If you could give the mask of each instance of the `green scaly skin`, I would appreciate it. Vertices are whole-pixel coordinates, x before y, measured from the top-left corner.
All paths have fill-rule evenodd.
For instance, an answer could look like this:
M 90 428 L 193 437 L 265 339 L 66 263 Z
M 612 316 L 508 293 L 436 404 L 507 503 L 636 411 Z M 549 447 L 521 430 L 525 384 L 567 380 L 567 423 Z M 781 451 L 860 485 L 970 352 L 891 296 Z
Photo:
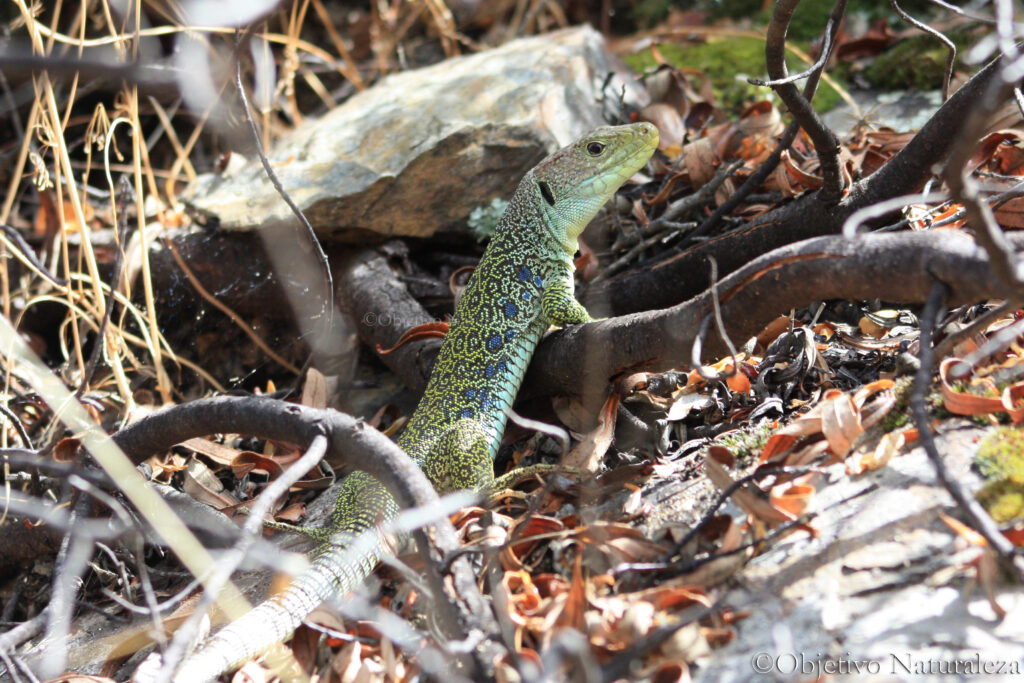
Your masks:
M 493 461 L 513 402 L 534 349 L 547 328 L 592 320 L 573 294 L 573 259 L 581 232 L 617 189 L 647 162 L 657 145 L 659 133 L 650 123 L 600 128 L 543 160 L 524 177 L 500 221 L 497 230 L 457 306 L 425 393 L 397 443 L 420 465 L 441 494 L 461 489 L 488 490 L 494 486 Z M 356 471 L 345 480 L 325 540 L 314 553 L 312 566 L 284 591 L 221 630 L 184 663 L 174 680 L 184 682 L 207 680 L 285 640 L 322 601 L 353 591 L 377 564 L 386 547 L 378 528 L 396 516 L 399 508 L 382 486 L 369 475 Z

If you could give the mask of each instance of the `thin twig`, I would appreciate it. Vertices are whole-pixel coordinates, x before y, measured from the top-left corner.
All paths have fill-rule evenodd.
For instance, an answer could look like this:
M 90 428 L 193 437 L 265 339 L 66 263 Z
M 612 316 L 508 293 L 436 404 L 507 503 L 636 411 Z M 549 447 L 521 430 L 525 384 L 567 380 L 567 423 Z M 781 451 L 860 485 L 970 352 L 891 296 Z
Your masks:
M 63 289 L 68 285 L 68 280 L 54 275 L 38 258 L 35 253 L 22 236 L 19 231 L 11 226 L 0 223 L 0 229 L 7 244 L 29 268 L 35 271 L 46 280 L 58 288 Z
M 74 394 L 78 400 L 87 390 L 91 382 L 103 350 L 106 345 L 106 331 L 113 312 L 116 298 L 113 293 L 120 290 L 125 258 L 126 243 L 129 226 L 125 209 L 130 198 L 131 186 L 127 175 L 121 175 L 118 197 L 112 199 L 120 208 L 114 212 L 118 219 L 117 237 L 114 266 L 110 284 L 111 296 L 107 297 L 103 315 L 96 331 L 94 344 L 82 373 L 82 378 Z
M 264 489 L 253 504 L 243 525 L 240 537 L 231 551 L 221 558 L 214 573 L 205 584 L 206 589 L 194 612 L 176 632 L 172 641 L 163 654 L 161 670 L 154 681 L 158 683 L 168 680 L 185 654 L 208 610 L 212 606 L 217 594 L 245 558 L 257 538 L 262 523 L 274 503 L 287 492 L 290 487 L 323 459 L 328 447 L 328 438 L 321 434 L 314 437 L 305 453 Z
M 842 235 L 848 239 L 854 239 L 857 235 L 861 225 L 866 222 L 876 218 L 880 218 L 914 203 L 922 203 L 943 202 L 948 200 L 948 195 L 943 192 L 926 192 L 899 196 L 875 203 L 855 211 L 848 216 L 842 227 Z
M 839 142 L 835 135 L 821 120 L 808 101 L 792 82 L 773 87 L 789 109 L 791 114 L 811 138 L 818 156 L 823 182 L 819 195 L 826 202 L 832 203 L 841 200 L 844 181 L 839 162 Z M 788 27 L 799 0 L 779 0 L 775 5 L 767 32 L 765 48 L 767 70 L 770 78 L 777 81 L 787 77 L 788 71 L 785 61 L 785 43 Z M 828 31 L 836 31 L 846 8 L 846 0 L 836 0 L 828 25 Z
M 21 439 L 23 448 L 30 451 L 34 449 L 30 436 L 18 416 L 8 407 L 6 403 L 0 404 L 0 413 L 7 418 L 18 433 L 19 438 Z M 0 449 L 0 456 L 3 456 L 3 449 Z
M 326 315 L 326 331 L 333 330 L 335 309 L 334 294 L 334 284 L 327 256 L 322 247 L 311 224 L 284 188 L 266 156 L 260 137 L 259 130 L 253 117 L 241 75 L 241 61 L 236 64 L 236 84 L 241 100 L 246 119 L 252 132 L 255 148 L 265 172 L 272 185 L 291 210 L 305 230 L 308 239 L 321 265 L 326 286 L 324 311 Z
M 824 41 L 818 60 L 805 71 L 779 79 L 773 80 L 763 80 L 748 76 L 747 80 L 750 84 L 763 87 L 775 87 L 792 83 L 808 78 L 817 72 L 824 69 L 827 60 L 832 49 L 832 41 L 834 38 L 834 28 L 832 19 L 829 19 L 825 30 Z
M 1024 581 L 1024 557 L 1017 554 L 1013 543 L 1002 534 L 996 524 L 980 504 L 965 492 L 961 484 L 952 477 L 937 449 L 926 409 L 926 398 L 931 382 L 935 359 L 932 343 L 933 332 L 945 292 L 945 287 L 940 281 L 933 285 L 930 295 L 920 318 L 920 365 L 915 378 L 910 400 L 912 411 L 922 447 L 935 468 L 937 477 L 967 517 L 971 526 L 982 535 L 1008 568 L 1020 581 Z
M 707 235 L 714 229 L 725 215 L 729 214 L 760 186 L 777 167 L 781 160 L 783 153 L 790 148 L 800 130 L 799 121 L 793 121 L 784 130 L 772 152 L 735 192 L 720 205 L 698 228 L 691 232 L 689 236 L 691 240 Z M 812 100 L 824 70 L 817 70 L 809 74 L 803 93 L 804 99 Z
M 944 78 L 943 77 L 942 91 L 943 101 L 948 100 L 953 67 L 957 52 L 956 46 L 949 38 L 939 31 L 911 16 L 901 8 L 896 0 L 889 0 L 890 5 L 897 14 L 903 19 L 915 27 L 933 36 L 942 42 L 948 49 Z
M 935 347 L 934 356 L 938 359 L 943 359 L 952 351 L 954 347 L 962 341 L 980 333 L 992 323 L 1002 317 L 1016 309 L 1022 303 L 1019 301 L 1009 300 L 983 313 L 970 323 L 961 329 L 947 336 Z
M 74 506 L 70 515 L 71 525 L 63 540 L 55 562 L 46 631 L 46 642 L 50 644 L 45 647 L 39 670 L 43 678 L 52 678 L 65 668 L 67 654 L 66 641 L 70 628 L 73 608 L 77 594 L 84 584 L 81 576 L 91 554 L 94 539 L 82 533 L 77 523 L 81 518 L 86 517 L 91 503 L 88 496 L 82 495 Z

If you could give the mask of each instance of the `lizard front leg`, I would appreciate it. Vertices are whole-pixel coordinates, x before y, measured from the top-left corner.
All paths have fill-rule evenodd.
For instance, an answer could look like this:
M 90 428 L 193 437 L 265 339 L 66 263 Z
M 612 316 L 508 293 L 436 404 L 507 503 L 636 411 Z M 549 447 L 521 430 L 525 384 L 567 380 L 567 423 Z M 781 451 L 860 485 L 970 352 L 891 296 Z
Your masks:
M 551 325 L 561 326 L 584 323 L 594 321 L 584 307 L 574 296 L 574 286 L 571 271 L 564 277 L 556 278 L 544 288 L 541 299 L 543 313 Z

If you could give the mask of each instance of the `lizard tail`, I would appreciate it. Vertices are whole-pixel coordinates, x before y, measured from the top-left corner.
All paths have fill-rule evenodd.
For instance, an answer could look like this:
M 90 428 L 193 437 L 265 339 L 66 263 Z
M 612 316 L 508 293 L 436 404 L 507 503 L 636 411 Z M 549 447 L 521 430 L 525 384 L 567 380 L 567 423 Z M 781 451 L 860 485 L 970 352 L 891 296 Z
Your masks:
M 288 638 L 307 616 L 325 600 L 335 595 L 342 596 L 357 588 L 376 566 L 380 558 L 381 547 L 379 542 L 368 542 L 365 535 L 349 542 L 333 543 L 323 549 L 308 570 L 304 572 L 283 592 L 263 602 L 242 617 L 225 626 L 182 663 L 173 679 L 174 683 L 195 683 L 214 679 L 225 671 L 255 657 Z M 376 532 L 370 531 L 369 536 L 376 538 Z

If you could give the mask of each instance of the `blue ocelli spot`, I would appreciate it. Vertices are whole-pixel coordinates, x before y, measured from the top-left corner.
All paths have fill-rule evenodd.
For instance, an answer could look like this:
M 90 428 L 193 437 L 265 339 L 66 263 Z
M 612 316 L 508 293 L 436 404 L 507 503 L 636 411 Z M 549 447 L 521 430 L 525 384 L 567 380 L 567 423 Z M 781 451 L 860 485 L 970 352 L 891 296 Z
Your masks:
M 517 315 L 518 311 L 518 307 L 512 302 L 510 301 L 505 304 L 504 309 L 504 313 L 507 317 L 511 318 Z
M 460 412 L 460 418 L 470 418 L 474 415 L 472 409 L 467 407 L 468 408 L 463 408 Z
M 522 266 L 517 275 L 519 280 L 524 282 L 530 279 L 531 274 L 529 269 L 525 266 Z
M 497 365 L 497 367 L 498 371 L 503 372 L 507 369 L 507 365 L 505 361 L 506 360 L 501 360 Z
M 543 288 L 543 281 L 541 277 L 539 276 L 533 276 L 533 284 L 539 288 Z
M 485 376 L 489 378 L 494 376 L 495 372 L 495 367 L 492 365 L 487 365 L 484 372 Z
M 501 335 L 494 335 L 489 339 L 487 344 L 489 349 L 494 350 L 500 348 L 501 344 Z
M 532 297 L 532 295 L 530 291 L 526 290 L 527 291 L 523 291 L 522 296 L 523 299 L 529 301 Z
M 516 332 L 514 329 L 510 329 L 505 331 L 505 339 L 506 341 L 510 341 L 516 336 Z
M 477 392 L 473 389 L 467 389 L 465 393 L 465 394 L 467 398 L 471 399 L 475 398 Z

